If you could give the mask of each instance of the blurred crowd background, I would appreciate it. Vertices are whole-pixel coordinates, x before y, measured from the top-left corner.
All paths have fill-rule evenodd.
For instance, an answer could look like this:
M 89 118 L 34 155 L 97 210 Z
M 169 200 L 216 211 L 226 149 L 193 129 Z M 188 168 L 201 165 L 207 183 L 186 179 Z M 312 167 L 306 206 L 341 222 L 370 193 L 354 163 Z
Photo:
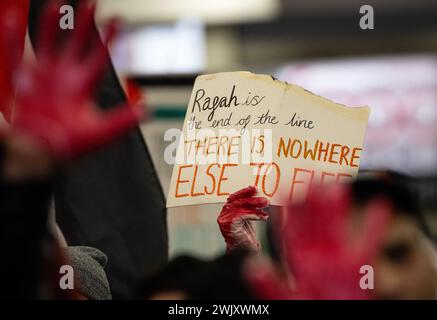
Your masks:
M 164 150 L 172 141 L 164 141 L 164 133 L 170 128 L 181 128 L 194 81 L 197 74 L 241 70 L 272 75 L 281 80 L 298 84 L 313 92 L 349 106 L 370 105 L 371 113 L 361 165 L 362 169 L 393 169 L 419 178 L 415 183 L 432 233 L 437 236 L 437 87 L 437 2 L 432 0 L 329 0 L 223 0 L 219 1 L 209 0 L 98 0 L 98 22 L 102 23 L 114 15 L 122 19 L 122 31 L 111 48 L 111 55 L 119 77 L 124 80 L 132 79 L 139 84 L 153 119 L 141 127 L 147 142 L 164 191 L 168 190 L 172 166 L 164 162 Z M 191 253 L 202 256 L 211 257 L 224 250 L 224 243 L 215 222 L 221 205 L 192 206 L 168 209 L 169 245 L 171 257 L 181 253 Z M 374 30 L 361 30 L 359 23 L 361 16 L 359 10 L 362 5 L 371 5 L 374 10 Z

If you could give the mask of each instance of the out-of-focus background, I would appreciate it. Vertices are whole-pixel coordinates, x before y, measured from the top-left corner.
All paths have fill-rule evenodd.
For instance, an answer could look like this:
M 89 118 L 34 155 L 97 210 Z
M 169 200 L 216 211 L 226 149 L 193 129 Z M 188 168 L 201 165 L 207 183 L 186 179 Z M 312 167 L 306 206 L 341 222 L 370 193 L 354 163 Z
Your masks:
M 157 0 L 98 0 L 98 21 L 102 22 L 113 16 L 121 17 L 122 31 L 110 51 L 120 79 L 133 79 L 140 85 L 153 119 L 141 127 L 149 147 L 165 194 L 168 189 L 172 166 L 164 162 L 164 150 L 173 141 L 164 141 L 164 133 L 170 128 L 181 128 L 195 76 L 202 73 L 243 70 L 274 75 L 281 80 L 298 84 L 315 93 L 350 106 L 369 105 L 372 109 L 361 165 L 362 169 L 386 168 L 396 170 L 420 177 L 417 187 L 432 230 L 437 231 L 437 176 L 437 1 L 433 0 Z M 225 248 L 215 221 L 221 208 L 218 204 L 169 209 L 168 214 L 170 256 L 185 252 L 206 256 L 213 256 Z M 359 11 L 362 5 L 371 5 L 374 10 L 374 30 L 361 30 L 359 23 L 362 16 Z

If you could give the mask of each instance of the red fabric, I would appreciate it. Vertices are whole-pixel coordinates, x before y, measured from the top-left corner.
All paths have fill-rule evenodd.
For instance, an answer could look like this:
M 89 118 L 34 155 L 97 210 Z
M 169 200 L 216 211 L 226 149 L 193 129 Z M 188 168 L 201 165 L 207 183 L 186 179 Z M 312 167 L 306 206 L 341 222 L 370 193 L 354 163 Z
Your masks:
M 14 91 L 11 79 L 10 61 L 8 61 L 10 56 L 8 52 L 11 46 L 15 48 L 13 59 L 21 60 L 23 54 L 27 24 L 27 18 L 30 4 L 29 0 L 2 0 L 0 3 L 0 45 L 2 49 L 0 52 L 0 111 L 9 123 L 11 120 L 14 96 Z M 10 37 L 5 31 L 9 29 L 12 26 L 16 31 L 12 40 Z

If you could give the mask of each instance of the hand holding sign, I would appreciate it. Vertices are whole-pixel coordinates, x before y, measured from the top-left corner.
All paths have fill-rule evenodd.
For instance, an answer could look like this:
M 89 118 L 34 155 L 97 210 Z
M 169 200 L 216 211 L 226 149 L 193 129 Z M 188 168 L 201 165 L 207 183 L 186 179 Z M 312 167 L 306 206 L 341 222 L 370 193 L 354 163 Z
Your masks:
M 257 253 L 260 249 L 260 244 L 257 239 L 255 231 L 251 223 L 253 221 L 266 221 L 268 218 L 268 214 L 263 210 L 268 204 L 268 200 L 263 197 L 255 197 L 257 191 L 255 187 L 249 186 L 229 196 L 227 202 L 224 206 L 217 220 L 222 234 L 226 242 L 228 252 L 237 249 L 245 249 Z

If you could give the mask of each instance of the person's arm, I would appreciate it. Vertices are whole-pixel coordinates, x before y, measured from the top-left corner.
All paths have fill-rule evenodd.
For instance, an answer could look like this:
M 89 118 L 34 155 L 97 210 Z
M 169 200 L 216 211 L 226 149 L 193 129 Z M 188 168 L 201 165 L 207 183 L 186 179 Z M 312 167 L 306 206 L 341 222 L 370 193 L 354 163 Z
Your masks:
M 21 147 L 27 148 L 27 145 L 23 145 L 18 142 L 11 142 L 15 139 L 8 138 L 7 141 L 3 140 L 0 144 L 0 211 L 2 216 L 0 226 L 0 248 L 3 256 L 0 266 L 0 273 L 4 275 L 0 297 L 5 298 L 17 298 L 34 299 L 39 297 L 39 281 L 44 264 L 43 245 L 44 238 L 47 234 L 47 218 L 51 192 L 51 182 L 48 174 L 43 176 L 29 167 L 15 165 L 13 174 L 9 171 L 7 163 L 18 154 L 22 153 Z M 35 156 L 33 162 L 37 162 Z
M 54 267 L 44 259 L 44 240 L 48 232 L 47 220 L 51 195 L 51 177 L 58 166 L 109 143 L 137 125 L 141 113 L 139 109 L 123 106 L 108 112 L 97 110 L 92 102 L 94 90 L 105 68 L 106 49 L 93 43 L 88 47 L 88 43 L 83 41 L 92 26 L 94 7 L 84 6 L 79 15 L 80 22 L 61 51 L 56 48 L 56 40 L 59 32 L 58 19 L 58 8 L 54 5 L 49 5 L 42 18 L 38 48 L 39 54 L 35 62 L 22 64 L 18 59 L 19 45 L 16 40 L 20 31 L 18 23 L 19 19 L 9 19 L 20 14 L 12 9 L 0 12 L 0 49 L 7 54 L 4 63 L 9 71 L 6 75 L 6 79 L 16 93 L 14 109 L 9 126 L 0 126 L 0 210 L 2 217 L 0 224 L 0 238 L 3 258 L 0 270 L 5 275 L 1 295 L 11 298 L 39 298 L 39 283 L 44 262 L 49 264 L 43 267 Z M 114 26 L 111 23 L 104 41 L 106 45 L 114 33 Z M 0 92 L 0 101 L 3 101 L 3 92 Z

